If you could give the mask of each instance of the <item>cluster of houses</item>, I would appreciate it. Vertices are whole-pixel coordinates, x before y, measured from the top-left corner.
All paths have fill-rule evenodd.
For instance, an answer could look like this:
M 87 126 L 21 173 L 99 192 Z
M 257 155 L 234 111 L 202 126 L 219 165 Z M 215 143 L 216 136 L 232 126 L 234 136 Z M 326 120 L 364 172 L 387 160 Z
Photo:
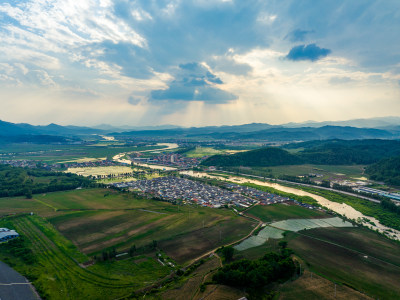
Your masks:
M 251 187 L 228 183 L 222 188 L 183 178 L 174 177 L 161 177 L 150 180 L 142 180 L 130 182 L 113 183 L 112 185 L 117 188 L 126 188 L 135 191 L 139 191 L 147 195 L 169 201 L 174 202 L 178 202 L 182 201 L 183 204 L 191 203 L 211 207 L 218 208 L 225 205 L 235 205 L 238 207 L 247 208 L 254 204 L 267 205 L 278 203 L 289 202 L 292 204 L 297 205 L 310 209 L 318 209 L 312 205 L 299 202 L 290 198 L 258 190 Z
M 138 190 L 145 193 L 150 194 L 154 197 L 161 198 L 173 202 L 182 200 L 184 204 L 187 203 L 196 203 L 200 205 L 217 208 L 227 204 L 235 204 L 244 207 L 248 207 L 257 202 L 257 201 L 241 194 L 240 193 L 231 191 L 199 182 L 177 177 L 161 177 L 150 180 L 142 180 L 133 182 L 119 183 L 114 183 L 113 186 L 120 188 L 128 188 L 134 190 Z
M 15 230 L 11 230 L 7 228 L 0 228 L 0 242 L 5 242 L 11 239 L 18 237 L 19 235 Z
M 10 165 L 14 167 L 21 167 L 26 168 L 24 167 L 31 168 L 36 168 L 37 166 L 37 161 L 29 160 L 0 160 L 0 164 L 6 165 Z
M 112 166 L 121 165 L 121 163 L 110 160 L 97 160 L 97 161 L 77 162 L 69 162 L 63 163 L 64 167 L 67 168 L 78 168 L 93 167 L 108 166 Z
M 258 190 L 254 188 L 246 186 L 228 183 L 226 186 L 229 189 L 233 191 L 247 196 L 257 200 L 258 201 L 260 205 L 266 205 L 288 201 L 292 201 L 292 199 L 274 194 Z

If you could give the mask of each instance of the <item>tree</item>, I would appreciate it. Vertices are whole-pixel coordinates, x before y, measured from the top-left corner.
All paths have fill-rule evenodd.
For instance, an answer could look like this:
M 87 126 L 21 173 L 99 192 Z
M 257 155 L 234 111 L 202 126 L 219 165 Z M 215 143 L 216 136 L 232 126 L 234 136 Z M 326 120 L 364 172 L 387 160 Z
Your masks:
M 157 246 L 157 242 L 158 241 L 154 240 L 152 242 L 152 247 L 154 250 Z
M 231 246 L 227 246 L 229 247 L 224 247 L 222 250 L 222 254 L 225 259 L 225 261 L 229 262 L 230 261 L 232 260 L 234 252 L 234 248 Z
M 32 192 L 33 191 L 29 190 L 25 192 L 25 195 L 27 199 L 32 199 Z
M 280 248 L 281 247 L 283 249 L 285 249 L 286 248 L 288 243 L 286 242 L 288 241 L 282 241 L 284 240 L 280 241 L 278 244 Z
M 133 256 L 136 251 L 136 246 L 134 245 L 130 247 L 129 251 L 129 255 L 132 256 Z

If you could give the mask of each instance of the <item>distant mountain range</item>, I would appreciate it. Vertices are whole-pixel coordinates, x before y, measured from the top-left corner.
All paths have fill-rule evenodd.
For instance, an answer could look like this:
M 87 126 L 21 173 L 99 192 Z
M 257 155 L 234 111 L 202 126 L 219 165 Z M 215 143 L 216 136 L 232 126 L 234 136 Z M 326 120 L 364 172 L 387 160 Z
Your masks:
M 6 136 L 29 135 L 48 135 L 69 136 L 73 136 L 87 134 L 103 134 L 104 131 L 87 127 L 71 126 L 63 126 L 55 124 L 51 124 L 44 126 L 38 126 L 32 125 L 25 123 L 13 123 L 2 121 L 0 119 L 0 136 Z
M 299 127 L 320 127 L 329 125 L 332 126 L 348 126 L 362 128 L 378 128 L 385 129 L 400 125 L 400 117 L 380 117 L 376 118 L 360 119 L 355 119 L 343 121 L 325 121 L 323 122 L 309 121 L 298 123 L 288 123 L 280 125 L 286 127 L 290 127 L 294 128 Z
M 191 128 L 178 127 L 173 125 L 151 126 L 134 127 L 126 126 L 118 127 L 105 124 L 98 125 L 94 128 L 77 126 L 63 126 L 55 124 L 51 124 L 43 126 L 37 126 L 24 123 L 15 123 L 0 121 L 0 136 L 18 136 L 37 135 L 52 136 L 75 137 L 81 138 L 85 135 L 110 135 L 118 137 L 119 139 L 130 138 L 152 138 L 202 140 L 220 140 L 282 142 L 341 139 L 349 140 L 354 139 L 396 139 L 400 138 L 400 117 L 388 117 L 386 118 L 360 119 L 355 120 L 332 122 L 321 122 L 291 123 L 280 125 L 273 125 L 261 123 L 254 123 L 241 125 L 223 126 L 189 127 Z M 22 137 L 16 140 L 24 139 Z
M 391 139 L 400 137 L 400 131 L 390 131 L 381 129 L 334 126 L 325 126 L 317 128 L 311 127 L 302 127 L 294 128 L 276 127 L 264 124 L 250 124 L 246 125 L 196 128 L 182 128 L 162 130 L 132 131 L 128 132 L 114 133 L 114 135 L 122 137 L 159 138 L 183 138 L 194 139 L 198 138 L 203 139 L 226 140 L 245 141 L 253 140 L 262 141 L 280 142 L 301 141 L 336 139 L 372 139 L 376 138 L 385 139 Z M 268 128 L 261 130 L 259 128 Z

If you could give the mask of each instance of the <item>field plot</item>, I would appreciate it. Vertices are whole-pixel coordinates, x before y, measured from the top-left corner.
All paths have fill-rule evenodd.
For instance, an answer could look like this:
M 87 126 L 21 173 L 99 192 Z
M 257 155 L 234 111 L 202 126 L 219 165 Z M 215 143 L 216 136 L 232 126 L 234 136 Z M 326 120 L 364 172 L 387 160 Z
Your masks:
M 157 208 L 157 202 L 149 200 L 138 200 L 134 198 L 132 194 L 124 193 L 120 193 L 116 191 L 108 189 L 100 189 L 85 189 L 51 193 L 36 195 L 34 195 L 33 199 L 58 211 L 69 210 L 102 210 L 107 209 L 116 210 L 138 208 L 150 206 Z
M 46 210 L 46 215 L 52 224 L 81 250 L 88 254 L 96 254 L 111 247 L 115 247 L 119 250 L 125 250 L 134 244 L 139 247 L 149 244 L 154 240 L 159 241 L 159 246 L 166 251 L 169 256 L 181 262 L 186 261 L 228 242 L 234 242 L 250 232 L 254 223 L 225 209 L 217 209 L 195 206 L 179 206 L 166 202 L 135 198 L 132 194 L 119 192 L 107 189 L 83 189 L 64 192 L 51 193 L 34 196 L 33 203 Z
M 211 155 L 222 154 L 225 152 L 220 150 L 219 150 L 209 147 L 196 147 L 196 148 L 185 153 L 185 156 L 190 157 L 202 157 Z
M 160 246 L 165 252 L 179 263 L 184 263 L 205 253 L 220 246 L 239 240 L 247 235 L 255 224 L 246 219 L 237 217 L 229 218 L 224 217 L 224 220 L 217 220 L 203 228 L 201 226 L 196 226 L 196 222 L 192 222 L 190 226 L 193 226 L 191 231 L 187 231 L 183 233 L 160 242 Z
M 335 283 L 315 274 L 311 274 L 309 271 L 305 271 L 301 277 L 295 281 L 284 284 L 279 290 L 280 294 L 278 299 L 280 300 L 315 299 L 325 299 L 358 300 L 371 300 L 374 299 L 359 292 L 344 285 L 337 284 L 335 289 Z
M 46 215 L 50 214 L 54 212 L 54 208 L 48 206 L 37 201 L 33 199 L 26 199 L 26 197 L 8 197 L 4 198 L 0 198 L 0 216 L 3 215 L 23 213 L 28 213 L 33 212 L 38 213 L 42 215 Z
M 168 274 L 170 268 L 164 267 L 155 262 L 150 264 L 136 264 L 132 261 L 126 264 L 125 272 L 113 272 L 109 265 L 100 263 L 94 267 L 82 268 L 79 263 L 89 260 L 86 256 L 79 252 L 73 244 L 61 235 L 45 220 L 36 216 L 21 216 L 10 219 L 17 230 L 31 242 L 36 261 L 30 265 L 18 265 L 14 266 L 19 272 L 30 277 L 37 289 L 43 297 L 51 299 L 112 299 L 129 295 L 135 290 L 148 284 L 148 280 L 155 280 Z M 128 272 L 129 264 L 133 268 Z M 115 266 L 114 270 L 120 267 Z
M 400 278 L 400 259 L 398 255 L 400 252 L 400 245 L 373 232 L 362 228 L 320 228 L 305 231 L 300 236 L 293 232 L 288 236 L 289 240 L 289 248 L 293 249 L 297 255 L 307 262 L 311 271 L 315 272 L 337 282 L 344 283 L 360 291 L 373 298 L 386 299 L 398 299 L 400 295 L 400 288 L 398 284 L 398 278 Z
M 323 227 L 354 227 L 351 223 L 345 221 L 337 217 L 332 218 L 318 219 L 292 219 L 271 223 L 270 226 L 267 226 L 259 232 L 256 236 L 252 236 L 242 242 L 234 247 L 236 250 L 241 251 L 251 248 L 255 247 L 260 246 L 266 242 L 269 238 L 276 239 L 280 239 L 284 237 L 283 234 L 286 231 L 292 231 L 297 232 L 305 229 L 309 229 Z
M 69 173 L 71 173 L 84 176 L 86 177 L 91 176 L 101 176 L 116 175 L 116 176 L 127 173 L 132 173 L 132 168 L 125 166 L 106 166 L 102 167 L 83 167 L 69 168 L 64 172 Z
M 263 245 L 267 240 L 272 239 L 279 239 L 283 238 L 283 235 L 284 231 L 273 227 L 267 226 L 259 232 L 256 236 L 252 236 L 242 242 L 234 247 L 236 250 L 241 251 L 251 248 Z
M 258 205 L 253 207 L 245 213 L 259 219 L 264 222 L 270 222 L 283 220 L 295 218 L 317 218 L 330 217 L 323 212 L 316 210 L 311 210 L 300 206 L 294 205 L 275 204 L 264 206 Z
M 242 168 L 238 168 L 238 170 L 244 173 L 248 173 L 253 175 L 266 176 L 272 175 L 278 177 L 283 175 L 296 176 L 314 174 L 323 175 L 317 179 L 320 180 L 332 180 L 355 179 L 360 178 L 364 176 L 364 169 L 365 165 L 316 165 L 307 164 L 303 165 L 290 165 L 284 166 L 262 167 Z
M 317 219 L 293 219 L 275 222 L 270 224 L 270 226 L 287 231 L 293 231 L 297 232 L 305 229 L 309 229 L 323 227 L 353 227 L 352 224 L 338 217 L 333 218 Z
M 200 298 L 200 295 L 204 295 L 203 293 L 199 293 L 199 287 L 203 282 L 207 274 L 211 271 L 217 269 L 220 265 L 220 259 L 214 256 L 214 257 L 208 260 L 197 268 L 184 282 L 180 281 L 172 286 L 166 291 L 160 294 L 161 299 L 174 299 L 179 300 L 196 299 Z

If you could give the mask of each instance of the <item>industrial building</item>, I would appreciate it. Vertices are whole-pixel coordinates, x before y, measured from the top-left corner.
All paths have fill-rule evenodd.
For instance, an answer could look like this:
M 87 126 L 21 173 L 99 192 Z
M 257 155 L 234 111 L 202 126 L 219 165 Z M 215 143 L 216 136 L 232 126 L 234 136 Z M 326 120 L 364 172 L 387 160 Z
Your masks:
M 14 230 L 11 230 L 7 228 L 0 228 L 0 242 L 4 242 L 17 237 L 20 235 Z

